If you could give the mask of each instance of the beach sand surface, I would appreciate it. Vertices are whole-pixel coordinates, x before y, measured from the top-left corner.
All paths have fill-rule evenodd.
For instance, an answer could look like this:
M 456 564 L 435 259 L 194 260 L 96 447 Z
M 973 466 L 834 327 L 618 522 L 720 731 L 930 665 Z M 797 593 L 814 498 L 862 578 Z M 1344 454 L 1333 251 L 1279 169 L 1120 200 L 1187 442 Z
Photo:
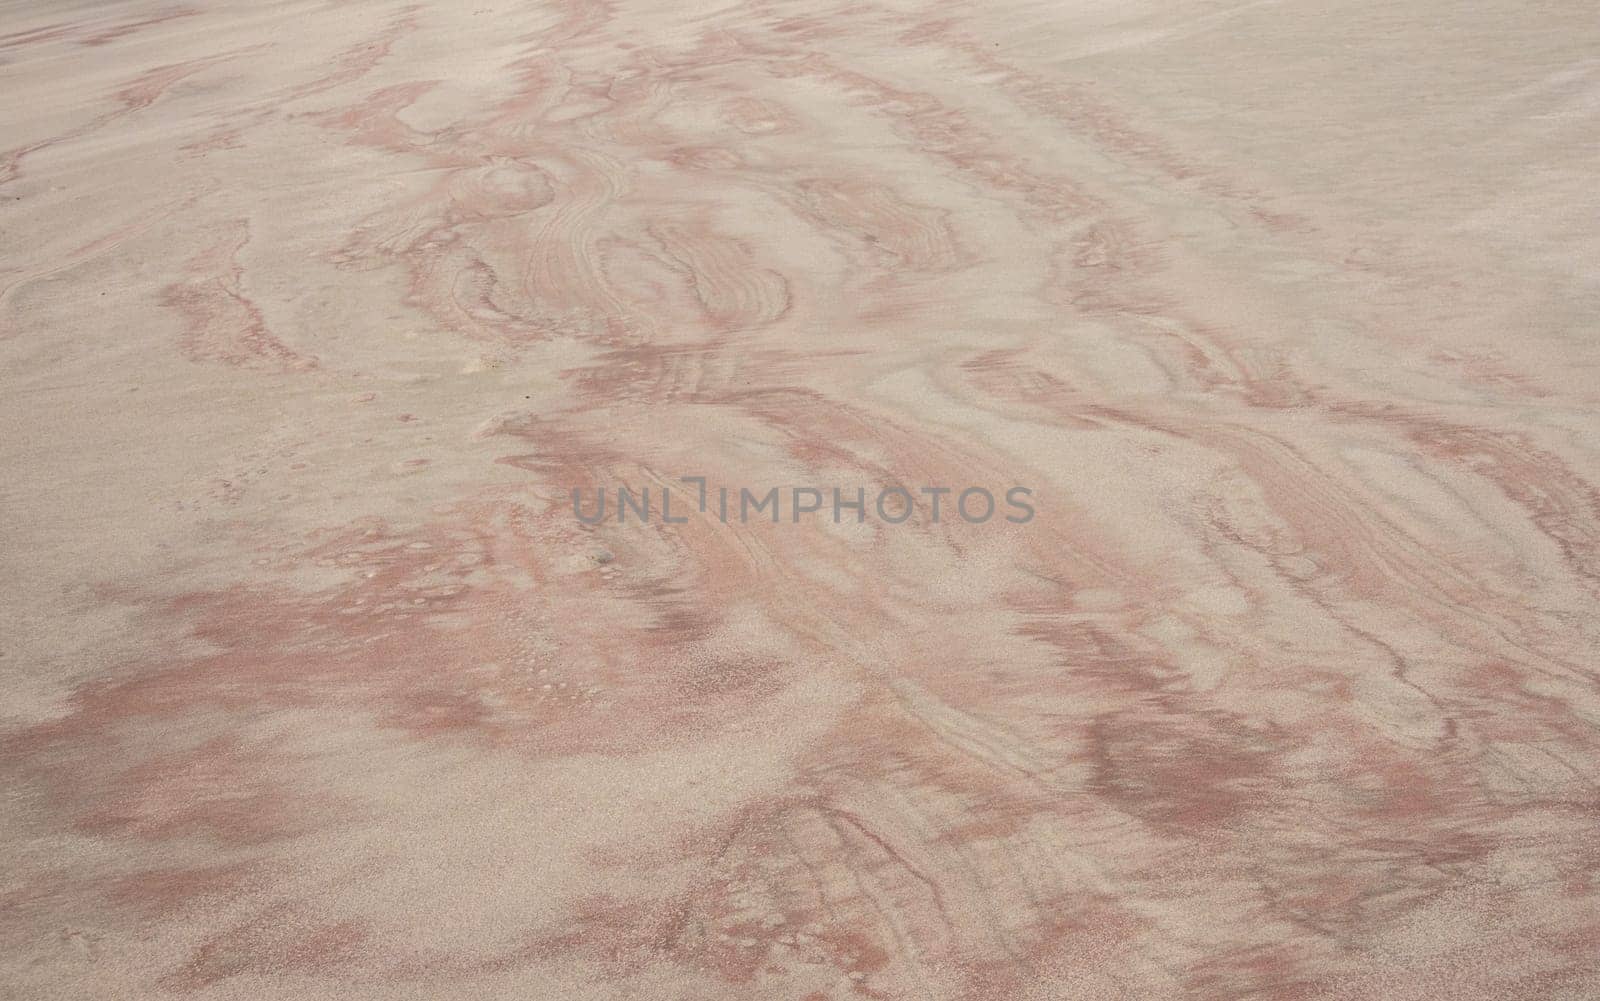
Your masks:
M 1596 999 L 1600 989 L 1600 24 L 1591 3 L 1169 0 L 451 2 L 0 2 L 0 998 L 1054 1001 L 1061 999 Z M 717 493 L 776 489 L 780 512 L 721 517 Z M 651 491 L 652 515 L 616 517 L 617 490 Z M 613 508 L 586 524 L 597 490 Z

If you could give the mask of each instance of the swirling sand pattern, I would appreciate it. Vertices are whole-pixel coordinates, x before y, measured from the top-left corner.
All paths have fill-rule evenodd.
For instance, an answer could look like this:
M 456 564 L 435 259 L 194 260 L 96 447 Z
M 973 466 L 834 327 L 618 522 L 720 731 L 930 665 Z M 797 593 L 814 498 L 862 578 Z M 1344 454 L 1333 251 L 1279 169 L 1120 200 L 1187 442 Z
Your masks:
M 0 342 L 5 420 L 0 995 L 9 998 L 1379 999 L 1600 997 L 1600 338 L 1600 25 L 1588 3 L 989 3 L 242 2 L 30 4 L 0 3 Z M 1031 486 L 1033 521 L 579 521 L 569 491 L 680 487 L 683 475 L 736 486 Z

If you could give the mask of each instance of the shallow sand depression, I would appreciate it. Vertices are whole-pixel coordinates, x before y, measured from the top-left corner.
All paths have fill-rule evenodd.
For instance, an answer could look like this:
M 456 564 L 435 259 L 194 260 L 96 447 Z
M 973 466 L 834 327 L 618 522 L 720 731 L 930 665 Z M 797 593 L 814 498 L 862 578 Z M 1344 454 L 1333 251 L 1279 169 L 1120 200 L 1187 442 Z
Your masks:
M 1600 24 L 1590 3 L 859 2 L 0 2 L 0 965 L 0 998 L 1056 1001 L 1060 999 L 1593 999 L 1600 978 Z

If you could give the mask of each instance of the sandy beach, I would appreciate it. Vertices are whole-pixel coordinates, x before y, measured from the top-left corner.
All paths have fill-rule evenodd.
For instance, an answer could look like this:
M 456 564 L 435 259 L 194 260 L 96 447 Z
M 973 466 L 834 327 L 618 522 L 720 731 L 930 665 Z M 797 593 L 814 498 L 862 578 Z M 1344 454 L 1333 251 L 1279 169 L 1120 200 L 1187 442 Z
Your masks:
M 1592 3 L 1136 0 L 748 0 L 0 1 L 0 884 L 0 999 L 695 1001 L 1593 1000 L 1600 995 L 1600 25 Z

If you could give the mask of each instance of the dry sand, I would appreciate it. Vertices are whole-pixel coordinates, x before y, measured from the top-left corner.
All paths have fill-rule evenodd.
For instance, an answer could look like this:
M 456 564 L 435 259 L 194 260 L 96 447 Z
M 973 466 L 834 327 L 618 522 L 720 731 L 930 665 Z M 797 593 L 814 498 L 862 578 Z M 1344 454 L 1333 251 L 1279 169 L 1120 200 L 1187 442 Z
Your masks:
M 0 859 L 0 998 L 395 999 L 1590 999 L 1600 996 L 1600 24 L 1591 2 L 963 2 L 36 2 L 0 1 Z M 832 517 L 830 496 L 894 486 L 1031 490 L 1032 520 L 933 518 Z M 732 490 L 816 485 L 829 503 L 800 522 L 692 511 L 691 475 Z M 570 491 L 673 490 L 674 519 L 583 524 Z

